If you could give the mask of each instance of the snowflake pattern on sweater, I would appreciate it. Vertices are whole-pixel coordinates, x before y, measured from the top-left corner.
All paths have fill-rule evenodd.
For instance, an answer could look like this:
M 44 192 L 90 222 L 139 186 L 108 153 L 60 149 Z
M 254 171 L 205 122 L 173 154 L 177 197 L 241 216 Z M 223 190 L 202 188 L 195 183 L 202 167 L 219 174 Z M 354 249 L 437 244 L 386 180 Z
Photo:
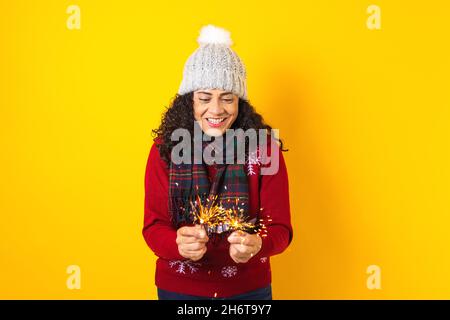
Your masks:
M 228 278 L 234 277 L 237 273 L 237 270 L 238 272 L 237 266 L 226 266 L 222 268 L 221 273 L 223 277 Z
M 173 261 L 169 261 L 169 266 L 176 269 L 174 270 L 178 273 L 184 274 L 188 271 L 192 274 L 198 271 L 201 266 L 201 263 L 194 262 L 189 260 L 181 261 L 183 260 L 171 260 Z
M 255 175 L 256 173 L 254 166 L 256 165 L 257 166 L 261 165 L 261 158 L 259 154 L 259 148 L 258 148 L 254 151 L 249 153 L 248 157 L 246 161 L 247 173 L 247 175 Z

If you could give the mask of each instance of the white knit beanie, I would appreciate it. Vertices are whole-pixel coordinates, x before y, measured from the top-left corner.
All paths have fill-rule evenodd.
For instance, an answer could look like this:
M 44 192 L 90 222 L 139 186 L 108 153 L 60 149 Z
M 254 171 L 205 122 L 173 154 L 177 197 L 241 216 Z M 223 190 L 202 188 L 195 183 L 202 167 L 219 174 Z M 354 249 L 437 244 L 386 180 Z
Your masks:
M 197 40 L 200 46 L 189 57 L 184 67 L 182 81 L 178 91 L 180 95 L 201 89 L 221 89 L 225 91 L 231 91 L 240 98 L 247 99 L 246 76 L 246 72 L 244 64 L 235 52 L 230 47 L 232 43 L 229 32 L 224 29 L 216 27 L 212 25 L 207 25 L 201 29 L 199 38 Z

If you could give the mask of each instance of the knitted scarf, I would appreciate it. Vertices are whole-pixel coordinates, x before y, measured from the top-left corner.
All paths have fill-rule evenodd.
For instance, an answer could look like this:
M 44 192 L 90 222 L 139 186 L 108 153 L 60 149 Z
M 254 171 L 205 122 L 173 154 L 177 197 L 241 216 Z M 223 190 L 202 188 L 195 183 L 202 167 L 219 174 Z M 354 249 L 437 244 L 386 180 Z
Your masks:
M 210 148 L 214 145 L 214 151 L 210 152 L 212 155 L 217 151 L 216 155 L 222 159 L 222 163 L 215 163 L 216 169 L 216 173 L 211 182 L 208 180 L 208 170 L 203 156 L 200 164 L 194 163 L 193 158 L 190 164 L 183 163 L 179 164 L 174 164 L 171 160 L 169 172 L 169 211 L 173 224 L 177 228 L 182 224 L 189 224 L 193 223 L 193 216 L 191 212 L 191 201 L 194 202 L 199 196 L 203 204 L 207 204 L 206 199 L 212 196 L 217 196 L 216 203 L 221 203 L 225 209 L 236 208 L 236 199 L 238 199 L 238 205 L 239 209 L 243 209 L 244 215 L 248 216 L 249 204 L 249 193 L 247 177 L 244 168 L 244 164 L 237 164 L 236 137 L 231 142 L 227 142 L 224 138 L 222 144 L 214 143 L 213 145 L 211 141 L 201 141 L 202 156 L 205 148 Z M 233 164 L 226 164 L 226 152 L 227 148 L 234 148 L 234 155 Z

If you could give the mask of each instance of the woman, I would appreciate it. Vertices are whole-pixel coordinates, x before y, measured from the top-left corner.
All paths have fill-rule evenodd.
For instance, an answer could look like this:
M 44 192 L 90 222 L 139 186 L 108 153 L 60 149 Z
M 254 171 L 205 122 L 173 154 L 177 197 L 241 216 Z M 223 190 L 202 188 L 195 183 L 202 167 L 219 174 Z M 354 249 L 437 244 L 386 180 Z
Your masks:
M 160 127 L 153 131 L 155 138 L 148 158 L 145 177 L 145 207 L 143 235 L 148 245 L 158 257 L 155 278 L 159 299 L 272 299 L 270 257 L 284 251 L 291 242 L 293 234 L 290 218 L 289 196 L 287 171 L 282 154 L 282 141 L 279 145 L 273 143 L 275 139 L 271 134 L 272 128 L 267 125 L 247 100 L 246 73 L 243 63 L 231 47 L 231 40 L 226 30 L 209 25 L 202 29 L 198 41 L 200 46 L 189 58 L 185 65 L 182 82 L 175 98 L 163 116 Z M 240 153 L 228 155 L 227 150 L 237 151 L 239 141 L 235 137 L 224 142 L 220 139 L 233 129 L 251 130 L 263 130 L 269 143 L 258 138 L 257 149 L 250 148 L 250 143 L 245 140 L 244 162 L 236 160 Z M 181 152 L 190 161 L 180 162 L 175 160 L 179 139 L 174 139 L 174 133 L 181 129 L 190 134 L 188 142 L 194 142 L 194 147 Z M 201 204 L 206 208 L 219 208 L 221 224 L 207 224 L 196 216 Z M 237 227 L 224 218 L 224 212 L 240 215 L 247 229 Z M 275 172 L 263 173 L 272 164 L 267 161 L 269 153 L 272 159 L 279 160 Z M 205 156 L 207 148 L 213 146 L 214 161 L 206 161 Z M 193 160 L 192 155 L 200 150 L 200 161 Z M 196 134 L 199 130 L 202 135 L 199 141 Z

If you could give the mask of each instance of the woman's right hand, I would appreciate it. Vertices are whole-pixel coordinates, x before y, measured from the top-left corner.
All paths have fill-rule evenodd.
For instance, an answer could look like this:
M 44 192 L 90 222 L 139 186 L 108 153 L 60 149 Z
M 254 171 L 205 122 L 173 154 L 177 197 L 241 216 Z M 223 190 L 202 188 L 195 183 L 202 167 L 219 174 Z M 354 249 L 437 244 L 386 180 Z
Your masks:
M 206 245 L 209 239 L 203 226 L 199 225 L 193 226 L 186 226 L 182 227 L 177 230 L 177 237 L 176 241 L 180 255 L 184 257 L 193 261 L 197 261 L 201 259 L 207 250 Z

